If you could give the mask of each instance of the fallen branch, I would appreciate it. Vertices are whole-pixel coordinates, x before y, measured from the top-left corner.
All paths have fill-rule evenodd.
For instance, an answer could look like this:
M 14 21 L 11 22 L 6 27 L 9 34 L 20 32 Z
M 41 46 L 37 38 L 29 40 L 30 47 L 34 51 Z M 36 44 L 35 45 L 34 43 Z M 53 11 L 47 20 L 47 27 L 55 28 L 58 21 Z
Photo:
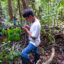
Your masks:
M 52 48 L 52 52 L 50 57 L 44 62 L 41 64 L 50 64 L 52 61 L 55 55 L 55 50 L 56 49 Z M 39 59 L 36 64 L 38 64 L 42 61 L 40 59 Z

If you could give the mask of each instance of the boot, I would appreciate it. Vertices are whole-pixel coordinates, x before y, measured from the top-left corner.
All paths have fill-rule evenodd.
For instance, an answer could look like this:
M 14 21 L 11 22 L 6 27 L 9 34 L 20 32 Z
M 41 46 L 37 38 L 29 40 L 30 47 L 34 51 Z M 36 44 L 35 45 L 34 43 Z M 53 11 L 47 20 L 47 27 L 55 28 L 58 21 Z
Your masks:
M 36 64 L 40 57 L 40 55 L 39 54 L 35 54 L 33 62 Z

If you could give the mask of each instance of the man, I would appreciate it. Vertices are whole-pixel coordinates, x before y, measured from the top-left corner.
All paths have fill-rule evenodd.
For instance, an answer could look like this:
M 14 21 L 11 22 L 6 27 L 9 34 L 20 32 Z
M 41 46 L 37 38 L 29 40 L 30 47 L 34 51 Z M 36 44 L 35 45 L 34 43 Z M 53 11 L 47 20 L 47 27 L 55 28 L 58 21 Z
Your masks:
M 26 31 L 29 37 L 29 43 L 27 47 L 26 48 L 22 50 L 21 55 L 22 60 L 22 64 L 31 64 L 33 62 L 36 64 L 36 63 L 39 58 L 38 45 L 39 47 L 40 41 L 40 33 L 41 25 L 39 21 L 34 15 L 33 11 L 30 9 L 26 9 L 23 14 L 23 16 L 27 22 L 33 23 L 30 25 L 32 26 L 24 25 L 24 26 L 23 30 Z M 29 54 L 32 52 L 34 52 L 34 60 L 32 61 L 29 56 Z

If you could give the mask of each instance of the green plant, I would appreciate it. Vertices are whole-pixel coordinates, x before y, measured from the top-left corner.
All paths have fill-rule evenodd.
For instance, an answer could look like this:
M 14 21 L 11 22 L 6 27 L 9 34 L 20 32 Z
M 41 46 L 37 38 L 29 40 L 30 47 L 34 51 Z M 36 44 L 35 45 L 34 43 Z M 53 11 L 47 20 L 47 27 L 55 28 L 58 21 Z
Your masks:
M 12 50 L 12 46 L 10 46 L 11 42 L 10 41 L 8 42 L 4 45 L 0 47 L 3 47 L 3 50 L 0 50 L 0 63 L 4 61 L 5 62 L 14 61 L 12 60 L 16 57 L 19 57 L 21 53 L 21 51 Z
M 3 27 L 2 31 L 3 35 L 6 35 L 7 33 L 7 29 L 6 31 Z
M 11 40 L 16 40 L 16 41 L 20 40 L 20 35 L 22 31 L 21 28 L 17 27 L 16 28 L 8 29 L 10 28 L 7 29 L 8 33 L 7 41 L 8 39 L 8 41 Z

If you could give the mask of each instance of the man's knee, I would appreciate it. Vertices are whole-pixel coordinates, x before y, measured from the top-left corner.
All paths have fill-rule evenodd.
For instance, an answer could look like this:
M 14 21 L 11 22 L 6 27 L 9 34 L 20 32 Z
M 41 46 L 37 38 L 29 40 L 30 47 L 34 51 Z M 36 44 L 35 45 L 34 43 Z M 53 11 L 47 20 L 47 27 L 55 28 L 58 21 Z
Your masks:
M 21 55 L 21 57 L 24 57 L 25 53 L 26 54 L 24 50 L 22 50 Z

